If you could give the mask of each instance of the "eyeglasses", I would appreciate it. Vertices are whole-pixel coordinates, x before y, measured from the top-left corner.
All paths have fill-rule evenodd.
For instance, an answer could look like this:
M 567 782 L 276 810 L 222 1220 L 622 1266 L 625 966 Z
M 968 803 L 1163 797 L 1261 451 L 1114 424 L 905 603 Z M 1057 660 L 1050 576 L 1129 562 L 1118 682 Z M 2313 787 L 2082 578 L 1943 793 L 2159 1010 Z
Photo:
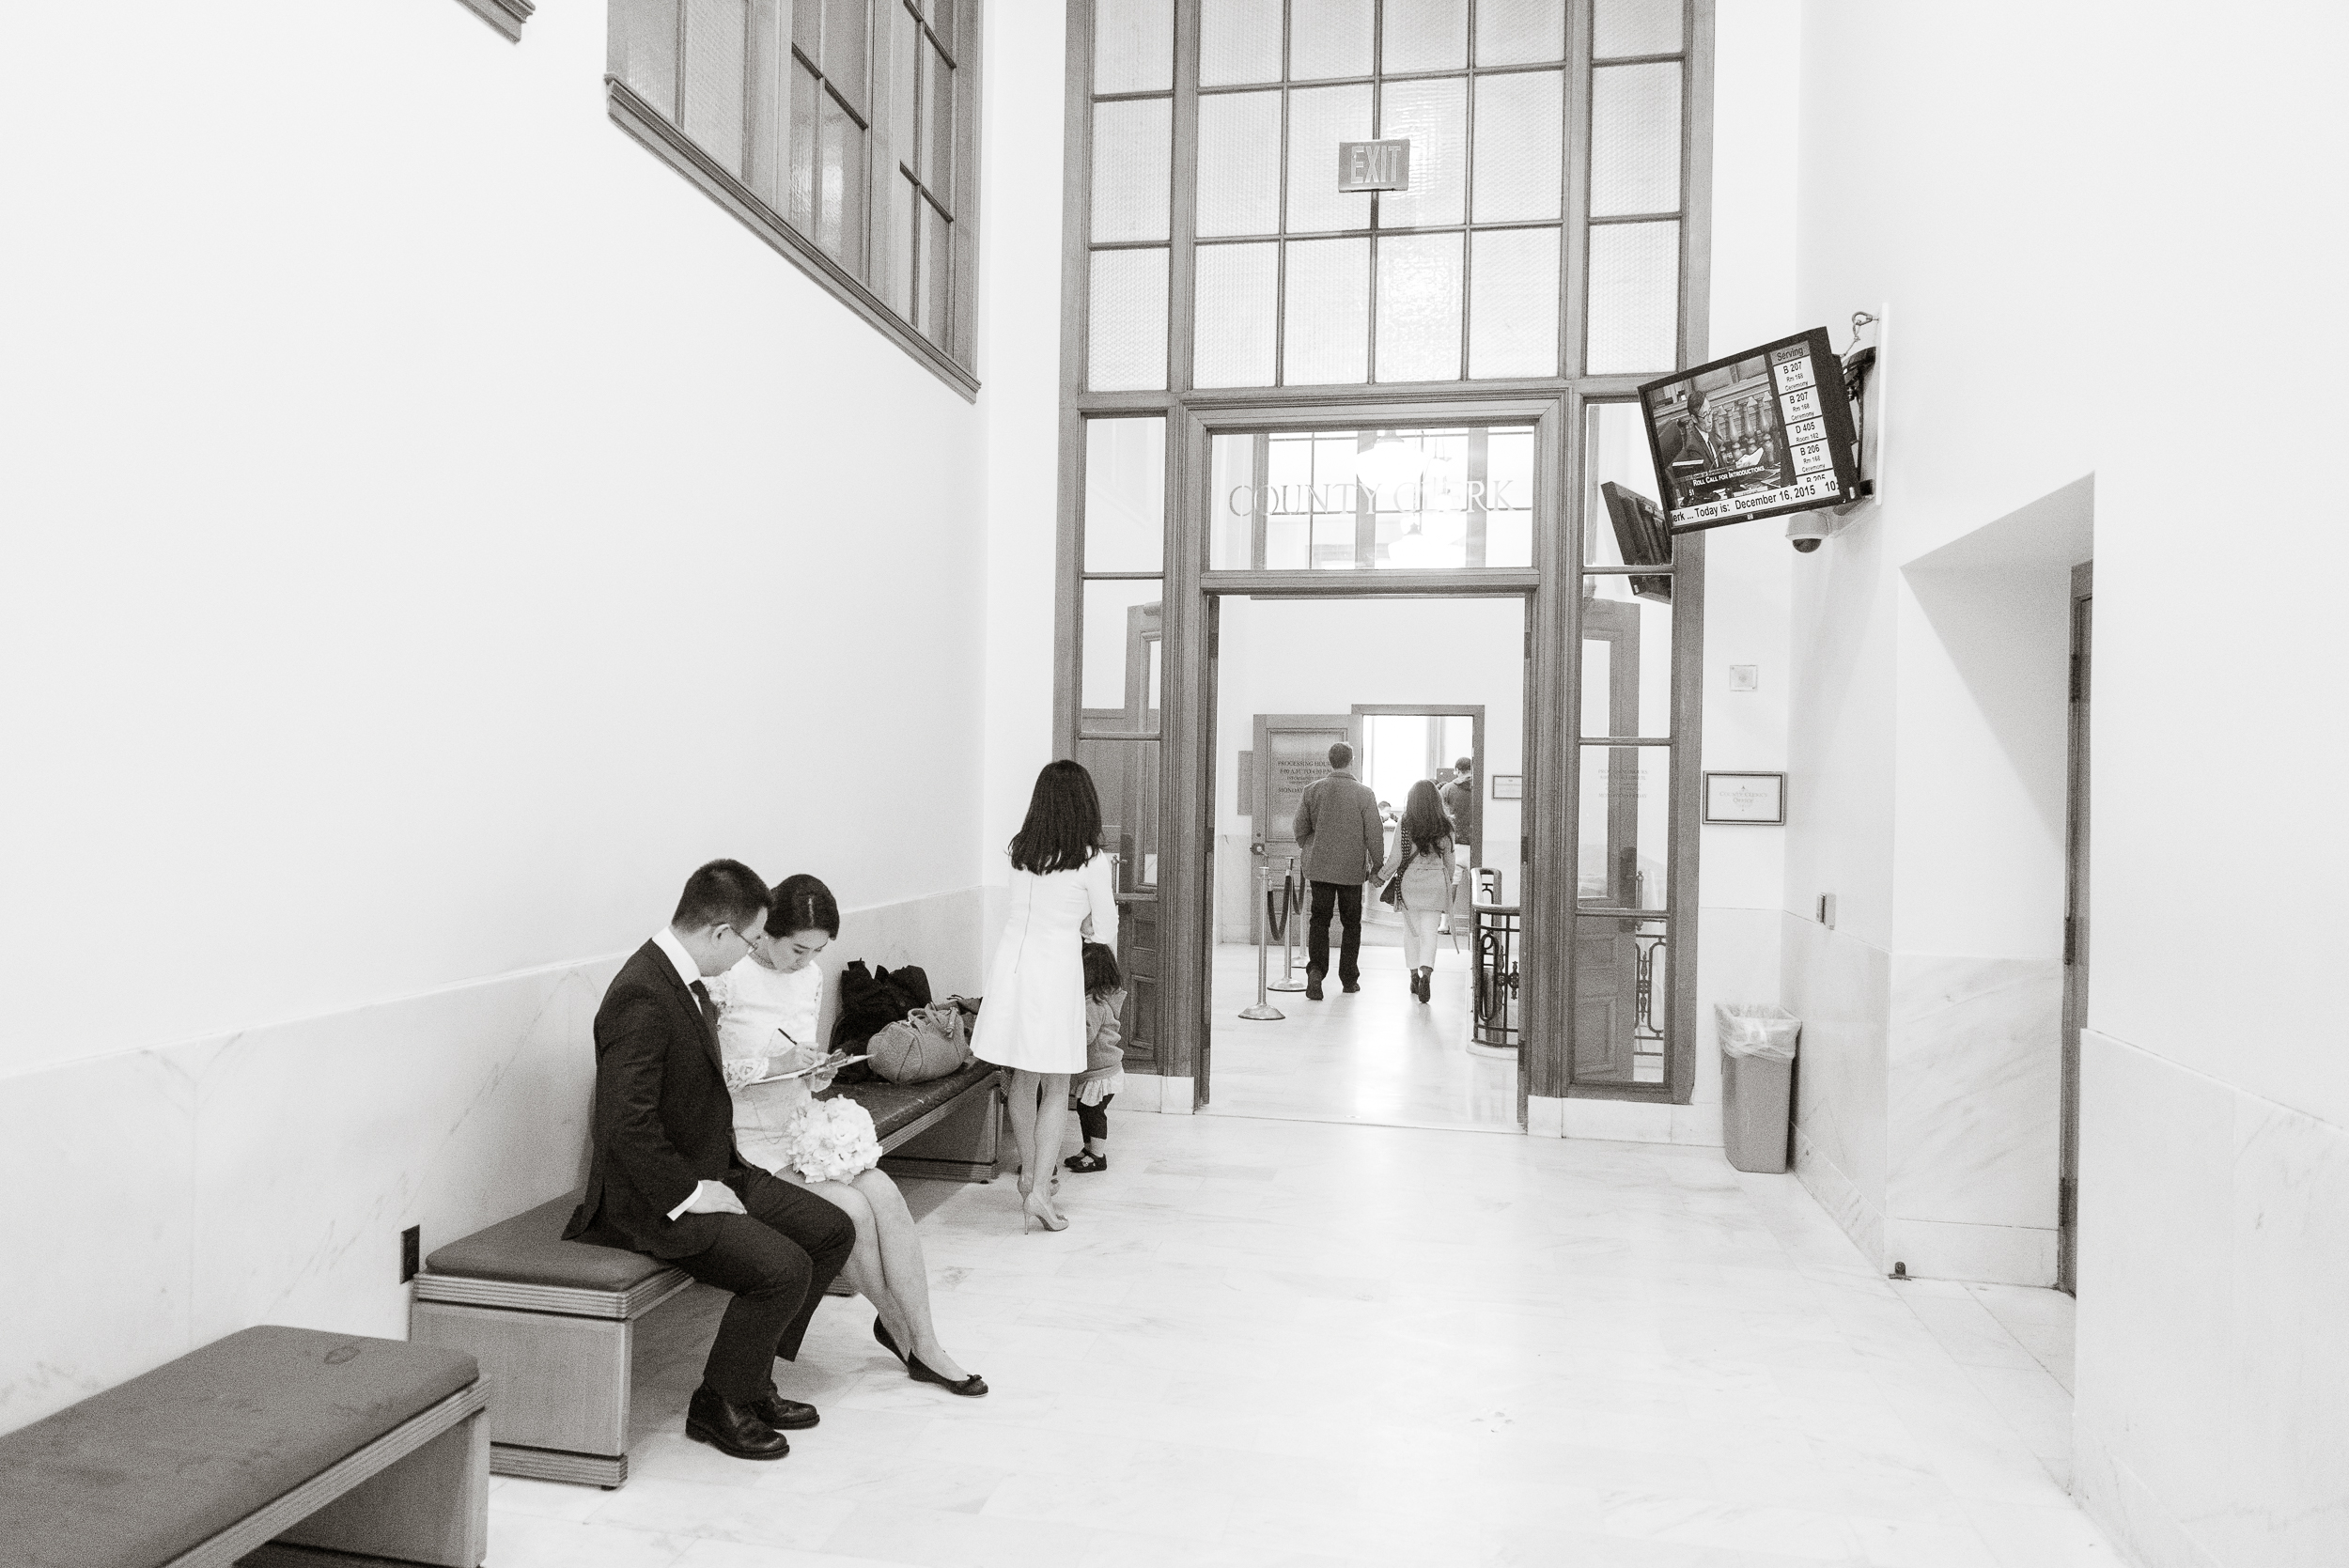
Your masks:
M 761 933 L 745 932 L 729 924 L 722 923 L 720 927 L 732 935 L 748 948 L 755 948 Z

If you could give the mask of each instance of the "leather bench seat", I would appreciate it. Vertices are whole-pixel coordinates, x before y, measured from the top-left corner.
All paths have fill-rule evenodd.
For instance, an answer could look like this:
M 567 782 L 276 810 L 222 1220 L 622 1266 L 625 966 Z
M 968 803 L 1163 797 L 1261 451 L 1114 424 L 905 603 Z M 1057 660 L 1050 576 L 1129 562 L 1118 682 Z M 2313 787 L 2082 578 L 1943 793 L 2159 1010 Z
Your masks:
M 443 1348 L 285 1327 L 256 1327 L 232 1335 L 0 1438 L 0 1560 L 31 1568 L 153 1568 L 208 1541 L 479 1378 L 474 1357 Z
M 583 1195 L 583 1188 L 432 1251 L 426 1265 L 435 1275 L 623 1294 L 673 1270 L 670 1264 L 632 1251 L 562 1238 L 562 1233 Z
M 885 1142 L 895 1131 L 934 1110 L 945 1106 L 1003 1069 L 992 1063 L 975 1061 L 956 1074 L 925 1082 L 899 1084 L 878 1079 L 835 1084 L 818 1098 L 851 1098 L 863 1105 L 875 1123 L 877 1136 Z

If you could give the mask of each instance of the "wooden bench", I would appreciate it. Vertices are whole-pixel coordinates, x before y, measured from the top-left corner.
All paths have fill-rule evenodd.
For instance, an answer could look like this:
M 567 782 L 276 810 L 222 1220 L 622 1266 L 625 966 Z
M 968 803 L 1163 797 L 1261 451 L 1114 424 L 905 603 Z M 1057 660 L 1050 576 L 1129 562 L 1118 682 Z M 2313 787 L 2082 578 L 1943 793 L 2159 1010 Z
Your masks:
M 477 1568 L 487 1555 L 488 1386 L 472 1358 L 436 1347 L 282 1327 L 249 1327 L 0 1438 L 0 1559 L 18 1568 L 278 1568 L 315 1563 L 388 1562 Z
M 414 1281 L 410 1329 L 412 1342 L 459 1349 L 476 1358 L 497 1396 L 490 1419 L 490 1467 L 494 1473 L 615 1488 L 627 1481 L 630 1395 L 638 1321 L 692 1283 L 685 1272 L 643 1254 L 560 1238 L 582 1194 L 573 1192 L 433 1251 Z M 978 1063 L 930 1084 L 897 1085 L 878 1081 L 837 1085 L 826 1095 L 851 1097 L 867 1106 L 885 1152 L 882 1168 L 897 1174 L 963 1180 L 990 1180 L 995 1172 L 1003 1100 L 999 1068 Z

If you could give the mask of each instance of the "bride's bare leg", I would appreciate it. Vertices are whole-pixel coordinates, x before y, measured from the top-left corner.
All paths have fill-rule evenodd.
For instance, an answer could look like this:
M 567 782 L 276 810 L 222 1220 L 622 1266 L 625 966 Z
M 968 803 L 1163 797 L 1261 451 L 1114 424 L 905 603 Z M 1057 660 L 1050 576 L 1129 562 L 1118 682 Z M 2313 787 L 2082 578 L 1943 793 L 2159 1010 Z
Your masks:
M 807 1189 L 847 1213 L 855 1224 L 855 1237 L 851 1254 L 842 1266 L 842 1274 L 852 1288 L 872 1305 L 900 1346 L 909 1343 L 910 1327 L 889 1286 L 880 1223 L 866 1197 L 858 1186 L 826 1181 L 803 1184 Z
M 904 1321 L 903 1330 L 893 1321 L 891 1329 L 929 1369 L 956 1381 L 967 1374 L 938 1339 L 932 1316 L 925 1259 L 915 1221 L 894 1182 L 885 1172 L 876 1170 L 861 1173 L 853 1183 L 872 1213 L 887 1293 L 893 1308 Z

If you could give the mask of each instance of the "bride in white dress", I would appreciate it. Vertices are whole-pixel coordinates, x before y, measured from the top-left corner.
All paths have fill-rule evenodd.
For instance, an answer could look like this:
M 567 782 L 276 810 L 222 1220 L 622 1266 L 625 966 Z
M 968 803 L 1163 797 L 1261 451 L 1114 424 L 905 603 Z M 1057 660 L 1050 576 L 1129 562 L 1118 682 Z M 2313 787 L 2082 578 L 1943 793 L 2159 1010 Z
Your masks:
M 851 1286 L 876 1308 L 875 1338 L 906 1363 L 910 1376 L 973 1397 L 988 1392 L 984 1380 L 964 1371 L 939 1341 L 932 1318 L 925 1261 L 915 1222 L 893 1179 L 877 1168 L 864 1168 L 844 1180 L 810 1180 L 790 1163 L 812 1095 L 831 1084 L 834 1069 L 819 1068 L 804 1077 L 783 1079 L 772 1075 L 815 1067 L 827 1054 L 817 1041 L 824 973 L 814 961 L 839 933 L 838 904 L 821 880 L 802 873 L 775 887 L 764 930 L 752 941 L 750 953 L 708 987 L 720 1007 L 719 1036 L 725 1078 L 733 1098 L 736 1143 L 741 1157 L 827 1200 L 849 1215 L 855 1225 L 855 1247 L 843 1270 Z
M 1068 1224 L 1054 1206 L 1049 1179 L 1057 1167 L 1065 1133 L 1069 1079 L 1087 1068 L 1087 1037 L 1082 944 L 1089 938 L 1115 950 L 1118 939 L 1113 860 L 1100 848 L 1102 817 L 1095 784 L 1085 768 L 1070 759 L 1047 764 L 1038 776 L 1023 825 L 1009 846 L 1011 871 L 1007 916 L 971 1043 L 975 1057 L 1011 1069 L 1007 1103 L 1021 1163 L 1019 1184 L 1024 1214 L 1053 1232 Z

